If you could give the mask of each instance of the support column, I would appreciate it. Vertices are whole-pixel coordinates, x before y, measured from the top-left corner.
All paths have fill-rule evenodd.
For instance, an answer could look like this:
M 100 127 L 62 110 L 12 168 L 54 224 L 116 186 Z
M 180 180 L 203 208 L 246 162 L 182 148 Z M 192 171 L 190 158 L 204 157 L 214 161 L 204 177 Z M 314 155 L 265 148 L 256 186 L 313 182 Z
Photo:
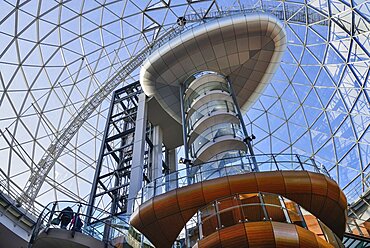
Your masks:
M 168 154 L 168 166 L 170 171 L 169 182 L 169 188 L 172 189 L 177 188 L 178 182 L 178 178 L 177 173 L 175 173 L 178 169 L 178 164 L 177 153 L 176 148 L 173 149 L 168 151 L 167 156 Z
M 177 167 L 178 162 L 177 157 L 177 152 L 175 147 L 174 149 L 170 150 L 168 150 L 168 165 L 170 172 L 171 173 L 177 171 L 178 168 Z
M 230 91 L 230 93 L 233 99 L 237 112 L 237 114 L 241 124 L 243 132 L 245 136 L 245 141 L 247 145 L 249 152 L 250 153 L 254 168 L 254 171 L 258 172 L 259 170 L 255 156 L 252 144 L 251 143 L 251 139 L 248 134 L 246 126 L 244 122 L 243 116 L 241 113 L 239 105 L 237 101 L 235 93 L 231 84 L 228 78 L 229 77 L 226 77 L 227 81 Z
M 189 167 L 189 150 L 187 138 L 187 129 L 185 112 L 184 99 L 184 94 L 185 90 L 183 84 L 181 84 L 180 87 L 180 103 L 182 122 L 183 140 L 184 151 L 185 161 L 187 168 Z
M 143 167 L 144 161 L 145 145 L 147 118 L 147 112 L 146 95 L 142 92 L 139 97 L 136 122 L 135 123 L 135 130 L 133 150 L 132 161 L 132 165 L 130 179 L 130 183 L 128 199 L 128 203 L 127 212 L 130 213 L 133 211 L 134 201 L 137 194 L 140 190 L 142 186 L 143 176 Z
M 151 179 L 152 181 L 162 175 L 162 152 L 163 134 L 161 129 L 158 125 L 153 127 L 153 137 L 152 144 L 153 142 L 152 162 L 152 170 L 151 174 L 152 178 Z

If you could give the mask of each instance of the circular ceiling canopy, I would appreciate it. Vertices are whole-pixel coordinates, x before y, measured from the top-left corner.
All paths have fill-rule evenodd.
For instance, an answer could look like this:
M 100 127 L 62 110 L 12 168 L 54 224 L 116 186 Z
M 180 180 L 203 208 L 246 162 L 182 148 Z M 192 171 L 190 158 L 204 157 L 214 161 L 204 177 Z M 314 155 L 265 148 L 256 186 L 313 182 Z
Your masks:
M 0 131 L 1 185 L 13 195 L 23 190 L 29 177 L 53 141 L 63 134 L 71 118 L 77 115 L 84 103 L 90 100 L 96 91 L 110 79 L 132 58 L 176 24 L 179 17 L 188 17 L 187 20 L 209 18 L 222 11 L 233 13 L 241 10 L 264 11 L 274 14 L 283 21 L 286 31 L 288 44 L 280 66 L 262 95 L 245 115 L 248 131 L 256 136 L 254 143 L 256 153 L 289 152 L 312 156 L 326 167 L 347 195 L 349 202 L 354 200 L 367 189 L 370 158 L 370 113 L 369 90 L 370 37 L 370 5 L 366 0 L 260 1 L 188 1 L 184 0 L 122 1 L 5 1 L 0 1 Z M 48 174 L 35 200 L 42 205 L 57 199 L 86 200 L 90 190 L 110 99 L 107 97 L 81 126 L 65 148 Z M 120 86 L 138 80 L 139 67 Z M 185 26 L 193 25 L 191 21 L 187 21 Z

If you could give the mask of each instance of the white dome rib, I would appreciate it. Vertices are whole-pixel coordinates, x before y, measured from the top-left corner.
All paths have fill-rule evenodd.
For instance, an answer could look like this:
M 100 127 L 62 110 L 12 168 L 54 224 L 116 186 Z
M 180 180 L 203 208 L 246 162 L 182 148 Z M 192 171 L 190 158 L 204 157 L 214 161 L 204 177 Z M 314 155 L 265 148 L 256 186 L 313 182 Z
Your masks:
M 290 152 L 313 156 L 327 167 L 333 177 L 337 180 L 351 202 L 367 189 L 370 158 L 370 106 L 369 95 L 370 25 L 369 2 L 364 0 L 312 1 L 190 1 L 118 1 L 71 1 L 60 5 L 57 1 L 21 1 L 18 6 L 6 1 L 0 1 L 0 131 L 1 182 L 14 195 L 23 189 L 29 176 L 53 140 L 60 135 L 69 120 L 92 95 L 95 91 L 117 72 L 131 58 L 172 26 L 179 16 L 194 15 L 200 17 L 205 14 L 210 16 L 219 11 L 233 11 L 241 9 L 261 8 L 281 16 L 287 35 L 287 48 L 280 66 L 262 95 L 246 114 L 248 130 L 258 138 L 254 142 L 256 152 Z M 48 176 L 35 200 L 43 204 L 53 200 L 68 199 L 84 200 L 89 192 L 110 99 L 108 97 L 91 115 L 68 144 Z M 138 79 L 139 70 L 135 70 L 126 80 L 127 84 Z

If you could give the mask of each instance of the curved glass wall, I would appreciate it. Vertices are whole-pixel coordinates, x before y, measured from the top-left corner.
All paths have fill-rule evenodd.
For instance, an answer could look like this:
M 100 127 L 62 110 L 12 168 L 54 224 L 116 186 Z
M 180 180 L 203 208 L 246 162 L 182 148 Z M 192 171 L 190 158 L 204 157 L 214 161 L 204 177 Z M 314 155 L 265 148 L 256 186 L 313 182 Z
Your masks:
M 204 117 L 213 115 L 216 112 L 221 112 L 226 113 L 230 112 L 231 113 L 236 114 L 236 112 L 234 108 L 234 104 L 232 102 L 225 100 L 212 100 L 200 106 L 200 107 L 196 109 L 198 110 L 188 111 L 187 125 L 188 131 L 192 130 L 199 120 Z
M 194 89 L 189 89 L 188 87 L 188 91 L 191 93 L 186 93 L 184 104 L 186 107 L 190 108 L 193 103 L 194 102 L 201 96 L 205 95 L 214 91 L 218 91 L 230 93 L 229 88 L 226 82 L 213 81 L 215 82 L 209 81 L 211 82 L 207 82 L 207 84 L 203 84 L 198 87 Z M 204 74 L 201 76 L 207 75 L 209 74 Z
M 183 102 L 184 106 L 185 122 L 188 137 L 189 153 L 191 157 L 196 163 L 205 162 L 204 159 L 209 159 L 222 152 L 229 150 L 238 148 L 232 148 L 215 144 L 222 142 L 222 138 L 230 140 L 243 141 L 245 134 L 240 126 L 241 122 L 236 113 L 237 106 L 233 101 L 231 85 L 225 77 L 214 72 L 205 71 L 196 73 L 184 82 L 184 88 Z M 238 146 L 241 152 L 246 151 L 246 146 Z M 228 118 L 225 117 L 225 114 L 232 115 Z M 201 155 L 208 153 L 205 157 Z M 199 104 L 196 102 L 202 102 Z
M 33 0 L 24 2 L 0 1 L 0 72 L 0 146 L 1 170 L 6 174 L 4 192 L 14 187 L 20 193 L 28 178 L 54 138 L 60 136 L 70 118 L 78 113 L 80 108 L 94 93 L 102 85 L 131 58 L 175 24 L 178 17 L 185 16 L 189 20 L 185 26 L 193 26 L 192 20 L 203 16 L 212 17 L 224 12 L 237 13 L 240 9 L 262 10 L 275 15 L 283 21 L 288 37 L 288 45 L 280 67 L 262 95 L 245 116 L 249 134 L 255 134 L 254 147 L 257 153 L 286 152 L 304 154 L 326 164 L 332 176 L 346 192 L 349 202 L 354 200 L 370 186 L 368 178 L 370 159 L 370 102 L 369 98 L 370 22 L 369 4 L 367 0 L 337 1 L 301 0 L 247 0 L 225 1 L 212 0 L 198 1 L 137 1 L 133 0 L 109 1 L 102 4 L 97 1 L 76 1 L 62 2 Z M 50 172 L 36 200 L 46 205 L 52 199 L 72 199 L 84 201 L 89 194 L 110 100 L 109 96 L 95 111 L 65 148 L 54 167 Z M 134 82 L 138 79 L 139 70 L 135 70 L 122 84 Z
M 238 140 L 243 140 L 244 136 L 240 126 L 232 123 L 220 123 L 222 124 L 217 124 L 208 128 L 207 129 L 206 131 L 196 137 L 190 146 L 190 153 L 192 157 L 197 158 L 199 154 L 197 153 L 202 150 L 201 149 L 207 145 L 213 144 L 215 142 L 220 138 L 224 138 L 231 137 L 240 139 Z
M 189 185 L 213 179 L 227 176 L 238 175 L 253 172 L 254 164 L 250 155 L 245 156 L 232 157 L 211 161 L 188 168 L 185 168 L 157 178 L 141 189 L 136 199 L 134 209 L 135 209 L 143 203 L 157 196 L 178 188 L 189 186 Z M 324 165 L 318 163 L 311 158 L 295 154 L 266 154 L 262 155 L 254 155 L 259 172 L 270 171 L 309 171 L 323 174 L 324 175 L 330 177 L 330 176 Z

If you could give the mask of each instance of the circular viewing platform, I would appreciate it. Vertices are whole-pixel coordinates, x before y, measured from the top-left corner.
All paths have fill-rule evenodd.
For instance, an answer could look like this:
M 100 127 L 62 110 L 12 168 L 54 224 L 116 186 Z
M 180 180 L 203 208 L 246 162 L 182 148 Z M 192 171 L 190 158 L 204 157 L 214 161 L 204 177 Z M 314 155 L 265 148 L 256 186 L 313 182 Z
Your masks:
M 347 202 L 344 194 L 323 166 L 317 165 L 313 158 L 292 154 L 271 154 L 269 155 L 256 155 L 257 167 L 255 167 L 250 156 L 228 158 L 209 162 L 175 172 L 157 179 L 143 188 L 137 199 L 137 208 L 131 217 L 130 224 L 137 229 L 144 235 L 157 247 L 171 247 L 182 230 L 198 211 L 221 198 L 233 197 L 237 194 L 256 194 L 256 192 L 264 192 L 268 194 L 276 194 L 297 204 L 321 221 L 341 240 L 345 231 Z M 277 224 L 265 216 L 256 216 L 255 218 L 270 222 L 270 228 L 278 224 L 284 231 L 284 225 L 292 224 L 287 219 Z M 311 232 L 316 242 L 326 242 L 313 232 L 298 225 L 296 230 L 303 233 Z M 243 224 L 250 225 L 251 221 Z M 261 204 L 259 209 L 264 210 Z
M 329 243 L 334 247 L 344 247 L 337 235 L 330 230 L 325 224 L 309 212 L 293 201 L 285 197 L 275 194 L 258 192 L 260 193 L 254 193 L 238 194 L 213 201 L 199 210 L 194 217 L 197 221 L 194 226 L 190 228 L 191 246 L 194 247 L 249 247 L 250 242 L 260 246 L 266 245 L 289 246 L 294 246 L 299 247 L 301 242 L 309 233 L 307 230 L 313 233 L 317 236 L 306 240 L 310 247 L 327 247 Z M 264 233 L 264 239 L 258 238 L 257 233 Z M 286 224 L 294 224 L 294 226 Z
M 79 248 L 92 247 L 101 248 L 121 246 L 126 248 L 127 242 L 127 237 L 129 226 L 125 218 L 117 216 L 112 216 L 107 212 L 101 209 L 92 206 L 91 214 L 88 214 L 89 205 L 80 202 L 66 201 L 56 201 L 48 204 L 43 210 L 39 216 L 35 225 L 33 231 L 28 248 L 49 248 L 70 247 Z
M 248 173 L 255 172 L 252 157 L 250 154 L 245 156 L 235 157 L 216 160 L 200 164 L 189 168 L 185 168 L 160 177 L 143 187 L 136 199 L 136 207 L 145 202 L 155 197 L 175 189 L 184 187 L 209 180 L 226 176 L 238 175 Z M 309 157 L 295 154 L 262 154 L 253 156 L 257 162 L 258 172 L 279 171 L 308 171 L 322 174 L 330 178 L 329 173 L 323 165 L 319 164 L 313 159 Z

